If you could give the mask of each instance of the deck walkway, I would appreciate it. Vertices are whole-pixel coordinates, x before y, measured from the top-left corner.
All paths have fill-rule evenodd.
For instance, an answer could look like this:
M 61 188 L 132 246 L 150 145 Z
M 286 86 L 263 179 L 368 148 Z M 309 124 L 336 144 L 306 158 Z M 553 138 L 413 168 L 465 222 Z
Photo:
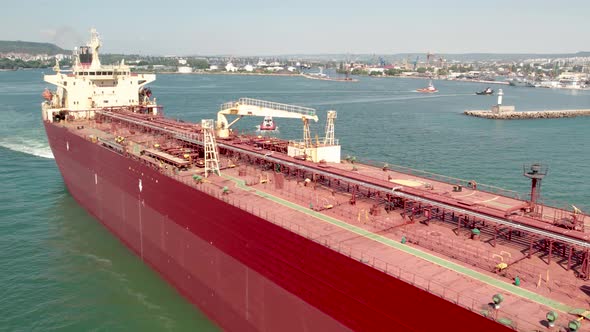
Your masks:
M 313 217 L 364 237 L 401 251 L 429 262 L 464 275 L 495 287 L 503 291 L 538 303 L 560 312 L 567 313 L 576 308 L 570 306 L 519 287 L 465 267 L 461 265 L 393 240 L 339 220 L 275 196 L 266 192 L 246 186 L 245 181 L 228 175 L 223 174 L 223 177 L 236 183 L 237 187 L 279 204 L 283 206 Z

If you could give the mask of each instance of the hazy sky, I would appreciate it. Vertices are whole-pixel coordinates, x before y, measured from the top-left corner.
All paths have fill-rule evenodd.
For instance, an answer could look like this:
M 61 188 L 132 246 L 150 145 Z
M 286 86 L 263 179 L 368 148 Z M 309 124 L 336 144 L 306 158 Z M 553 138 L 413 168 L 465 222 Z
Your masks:
M 404 1 L 382 0 L 315 0 L 250 0 L 246 1 L 202 0 L 155 1 L 149 0 L 49 1 L 31 0 L 7 1 L 2 4 L 3 12 L 0 22 L 0 40 L 18 40 L 52 42 L 67 49 L 83 44 L 88 38 L 88 29 L 96 27 L 103 41 L 103 52 L 169 55 L 217 54 L 240 55 L 253 55 L 339 53 L 376 53 L 385 54 L 405 52 L 463 53 L 470 52 L 515 53 L 557 53 L 590 50 L 590 0 L 514 0 L 510 1 L 498 0 L 408 0 Z

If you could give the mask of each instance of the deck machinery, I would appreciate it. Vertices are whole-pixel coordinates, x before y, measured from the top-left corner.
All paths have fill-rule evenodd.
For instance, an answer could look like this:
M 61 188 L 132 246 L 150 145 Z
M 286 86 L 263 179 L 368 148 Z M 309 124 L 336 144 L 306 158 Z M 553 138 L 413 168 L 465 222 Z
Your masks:
M 217 145 L 221 155 L 228 155 L 237 160 L 268 169 L 274 169 L 286 175 L 315 181 L 336 190 L 345 191 L 351 194 L 350 204 L 354 204 L 359 198 L 373 201 L 374 208 L 370 213 L 378 213 L 380 206 L 386 210 L 403 209 L 402 215 L 411 223 L 418 221 L 428 223 L 434 219 L 455 225 L 455 231 L 478 229 L 493 235 L 492 247 L 500 238 L 528 245 L 527 257 L 531 256 L 536 249 L 548 253 L 547 265 L 551 263 L 552 258 L 556 253 L 567 259 L 566 269 L 580 265 L 578 276 L 586 280 L 590 277 L 590 236 L 584 232 L 585 215 L 578 209 L 569 210 L 538 205 L 540 182 L 547 171 L 535 163 L 524 175 L 532 179 L 531 200 L 522 200 L 517 193 L 465 180 L 436 176 L 437 180 L 450 183 L 455 189 L 499 193 L 521 203 L 505 209 L 466 203 L 461 200 L 434 193 L 429 182 L 420 187 L 401 185 L 392 181 L 380 180 L 322 165 L 326 162 L 340 162 L 340 147 L 334 137 L 334 127 L 335 111 L 329 111 L 325 138 L 314 143 L 309 134 L 308 121 L 318 119 L 313 109 L 246 98 L 242 98 L 237 102 L 222 104 L 216 125 Z M 302 119 L 304 127 L 304 140 L 286 141 L 274 138 L 266 138 L 238 136 L 230 130 L 237 120 L 244 116 L 268 116 Z M 116 122 L 164 134 L 177 145 L 204 155 L 203 132 L 202 127 L 173 128 L 139 118 L 133 118 L 111 109 L 98 111 L 98 115 Z M 403 173 L 418 174 L 413 170 L 382 163 L 383 170 L 392 169 Z M 225 115 L 238 115 L 237 119 L 229 123 Z M 241 147 L 250 145 L 256 146 L 255 152 Z M 286 156 L 272 154 L 267 151 L 284 152 Z M 424 172 L 418 176 L 432 177 L 430 173 Z M 324 148 L 329 153 L 322 153 Z

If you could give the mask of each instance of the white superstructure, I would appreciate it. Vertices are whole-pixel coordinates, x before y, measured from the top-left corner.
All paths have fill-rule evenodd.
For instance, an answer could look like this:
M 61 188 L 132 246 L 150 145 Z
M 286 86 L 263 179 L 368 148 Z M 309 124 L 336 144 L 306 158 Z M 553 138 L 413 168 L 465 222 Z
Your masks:
M 90 117 L 94 115 L 94 110 L 108 107 L 141 106 L 149 108 L 152 113 L 157 113 L 157 107 L 154 100 L 150 100 L 151 92 L 143 86 L 155 80 L 155 75 L 131 73 L 129 66 L 125 65 L 123 59 L 119 65 L 101 65 L 98 52 L 101 45 L 98 33 L 92 28 L 90 41 L 86 46 L 82 46 L 74 52 L 74 63 L 71 71 L 62 71 L 57 63 L 54 69 L 55 75 L 44 75 L 45 82 L 51 83 L 57 87 L 55 91 L 46 90 L 43 95 L 46 100 L 42 106 L 44 120 L 53 121 L 62 118 L 66 115 L 72 117 Z

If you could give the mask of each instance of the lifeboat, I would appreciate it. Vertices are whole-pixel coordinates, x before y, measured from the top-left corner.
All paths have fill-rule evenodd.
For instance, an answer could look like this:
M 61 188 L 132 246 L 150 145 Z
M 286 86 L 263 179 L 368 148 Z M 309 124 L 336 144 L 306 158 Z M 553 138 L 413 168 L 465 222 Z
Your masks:
M 42 92 L 42 96 L 45 100 L 50 101 L 52 100 L 53 96 L 52 92 L 48 89 L 45 89 L 43 93 Z
M 259 126 L 257 126 L 259 131 L 273 131 L 277 130 L 277 127 L 273 120 L 274 119 L 270 116 L 265 116 L 262 122 Z

